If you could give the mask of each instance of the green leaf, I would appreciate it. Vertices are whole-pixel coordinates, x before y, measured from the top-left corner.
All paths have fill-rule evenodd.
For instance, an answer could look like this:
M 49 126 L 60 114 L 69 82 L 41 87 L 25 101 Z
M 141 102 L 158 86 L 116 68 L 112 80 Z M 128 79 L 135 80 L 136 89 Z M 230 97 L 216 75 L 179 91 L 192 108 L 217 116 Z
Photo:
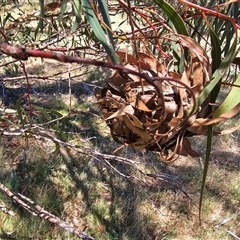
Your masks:
M 220 43 L 219 39 L 217 35 L 212 29 L 210 25 L 208 25 L 209 33 L 211 38 L 212 52 L 211 50 L 212 60 L 212 72 L 214 72 L 217 70 L 221 63 L 221 50 Z M 215 102 L 220 91 L 221 84 L 217 84 L 214 88 L 210 95 L 210 102 L 214 103 Z
M 82 9 L 83 11 L 82 7 L 81 0 L 73 0 L 73 9 L 75 17 L 75 22 L 74 20 L 73 26 L 71 30 L 72 33 L 76 31 L 76 30 L 79 26 L 79 25 L 82 21 Z
M 3 26 L 5 26 L 5 25 L 10 18 L 12 18 L 11 12 L 10 14 L 9 12 L 5 18 L 4 18 L 3 22 Z
M 216 85 L 219 83 L 232 61 L 234 60 L 237 54 L 237 41 L 238 37 L 237 36 L 237 32 L 233 43 L 228 53 L 221 63 L 219 67 L 214 73 L 212 77 L 212 79 L 204 88 L 200 95 L 197 99 L 196 101 L 196 105 L 194 111 L 195 112 L 198 110 L 199 106 L 203 105 L 202 104 L 211 93 Z
M 212 141 L 213 131 L 213 126 L 211 125 L 209 126 L 208 127 L 207 140 L 206 153 L 206 157 L 204 162 L 204 166 L 202 180 L 200 196 L 199 205 L 199 219 L 201 223 L 201 213 L 203 200 L 204 192 L 206 181 L 208 170 L 210 160 L 211 152 Z
M 87 19 L 97 38 L 100 41 L 113 63 L 117 64 L 120 63 L 119 59 L 113 48 L 113 46 L 110 41 L 110 39 L 108 39 L 106 34 L 104 32 L 93 10 L 89 1 L 87 0 L 82 0 L 84 12 L 85 12 Z
M 211 51 L 212 59 L 212 72 L 215 72 L 217 70 L 221 63 L 221 48 L 218 36 L 217 35 L 212 29 L 211 26 L 208 27 L 211 39 L 212 53 Z
M 79 24 L 82 20 L 82 7 L 81 0 L 73 0 L 73 8 L 74 14 L 76 18 L 76 20 Z
M 39 123 L 44 123 L 50 121 L 51 119 L 50 114 L 49 116 L 48 110 L 42 107 L 36 105 L 32 105 L 32 106 L 36 112 L 42 113 L 41 114 L 37 114 L 37 121 L 41 122 Z
M 67 0 L 63 0 L 62 3 L 61 10 L 60 8 L 60 13 L 58 17 L 58 21 L 61 22 L 62 22 L 65 11 L 66 13 L 67 5 Z
M 223 33 L 221 41 L 222 41 L 222 44 L 224 47 L 222 51 L 224 55 L 226 55 L 230 47 L 230 43 L 231 44 L 234 33 L 234 29 L 228 26 L 230 26 L 229 22 L 227 25 L 226 23 L 223 29 Z
M 183 73 L 184 69 L 184 66 L 185 62 L 184 64 L 185 59 L 182 52 L 180 51 L 179 50 L 179 44 L 178 44 L 173 41 L 171 44 L 173 52 L 173 56 L 174 62 L 175 67 L 177 67 L 177 69 L 175 68 L 174 70 L 179 73 Z
M 199 205 L 199 220 L 201 223 L 201 213 L 204 195 L 204 193 L 206 182 L 209 165 L 210 160 L 212 143 L 213 131 L 213 125 L 209 125 L 211 126 L 208 126 L 207 139 L 206 154 L 204 164 L 201 187 Z M 221 49 L 218 38 L 214 31 L 212 29 L 210 25 L 208 25 L 209 33 L 211 38 L 212 50 L 212 59 L 213 57 L 212 64 L 212 69 L 213 71 L 217 70 L 221 62 Z M 220 84 L 214 87 L 213 90 L 210 95 L 210 100 L 211 102 L 215 102 L 220 90 Z M 209 113 L 213 112 L 212 111 L 212 107 L 210 105 L 209 109 Z
M 234 3 L 230 6 L 232 6 L 231 11 L 232 15 L 234 18 L 238 18 L 239 16 L 240 2 L 239 1 Z
M 74 33 L 77 29 L 79 26 L 79 24 L 76 18 L 75 20 L 72 27 L 71 32 L 72 33 Z
M 215 118 L 219 116 L 224 113 L 228 112 L 240 103 L 240 98 L 239 96 L 240 88 L 238 87 L 233 86 L 231 89 L 231 90 L 228 95 L 223 102 L 215 111 L 213 114 L 213 118 Z M 239 85 L 240 87 L 240 74 L 234 83 L 235 85 Z
M 163 0 L 153 0 L 164 12 L 168 18 L 169 20 L 169 25 L 174 29 L 176 33 L 188 36 L 189 35 L 187 29 L 183 20 L 181 17 L 175 10 L 172 6 L 165 1 Z
M 212 54 L 213 60 L 213 69 L 215 69 L 212 80 L 204 88 L 204 89 L 198 98 L 196 104 L 196 111 L 210 94 L 211 100 L 216 99 L 220 89 L 220 85 L 219 83 L 226 71 L 237 54 L 237 41 L 238 37 L 237 35 L 237 31 L 234 27 L 236 36 L 232 45 L 228 53 L 222 62 L 219 64 L 221 57 L 220 52 L 221 54 L 220 47 L 220 42 L 216 34 L 212 30 L 210 26 L 208 26 L 212 44 L 213 48 Z M 209 166 L 211 151 L 213 131 L 213 125 L 209 125 L 208 128 L 207 140 L 206 155 L 204 166 L 199 204 L 199 219 L 201 223 L 201 214 L 204 192 L 206 182 L 207 174 Z M 226 112 L 236 106 L 239 101 L 235 101 L 234 103 L 230 103 L 233 99 L 234 95 L 236 99 L 236 90 L 232 90 L 230 93 L 231 97 L 229 99 L 225 99 L 224 103 L 220 107 L 222 108 L 215 111 L 218 111 L 214 113 L 213 117 L 216 117 Z M 210 108 L 210 114 L 211 112 L 211 106 Z M 238 90 L 239 93 L 239 89 Z
M 183 20 L 181 17 L 170 4 L 163 0 L 153 0 L 163 11 L 168 18 L 169 22 L 169 24 L 174 31 L 179 34 L 189 36 L 187 29 Z M 179 74 L 180 73 L 183 72 L 184 57 L 182 52 L 178 53 L 178 51 L 174 51 L 174 56 L 176 60 L 175 63 L 175 65 L 177 65 Z M 189 51 L 185 50 L 184 53 L 185 56 L 187 56 Z M 173 50 L 176 45 L 178 44 L 173 44 Z
M 40 16 L 38 24 L 35 31 L 35 40 L 38 33 L 39 28 L 40 29 L 42 34 L 43 32 L 44 27 L 43 20 L 45 15 L 44 4 L 44 0 L 39 0 L 40 8 Z
M 103 19 L 105 23 L 108 26 L 109 30 L 108 28 L 107 30 L 106 28 L 108 35 L 108 36 L 113 47 L 114 47 L 113 35 L 112 33 L 109 29 L 110 29 L 112 29 L 111 22 L 110 18 L 109 13 L 108 7 L 105 0 L 98 0 L 99 8 L 102 15 Z

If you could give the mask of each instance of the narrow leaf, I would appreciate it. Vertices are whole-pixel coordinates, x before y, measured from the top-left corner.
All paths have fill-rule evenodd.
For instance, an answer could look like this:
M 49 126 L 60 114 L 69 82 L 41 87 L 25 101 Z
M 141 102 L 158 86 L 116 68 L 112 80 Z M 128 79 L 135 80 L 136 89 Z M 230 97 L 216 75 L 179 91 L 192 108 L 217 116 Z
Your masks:
M 87 0 L 82 0 L 84 12 L 85 12 L 87 19 L 93 31 L 98 39 L 102 44 L 106 51 L 112 62 L 116 64 L 120 62 L 119 61 L 118 57 L 113 48 L 109 39 L 107 39 L 107 35 L 104 32 L 95 14 L 89 1 Z
M 76 18 L 73 24 L 73 26 L 71 30 L 71 32 L 74 32 L 78 27 L 82 20 L 82 5 L 80 0 L 73 0 L 73 9 L 75 17 Z
M 180 34 L 188 36 L 189 35 L 187 29 L 183 20 L 181 17 L 175 10 L 172 6 L 165 1 L 163 0 L 153 0 L 164 12 L 169 19 L 170 22 L 169 23 L 172 28 L 176 30 L 174 31 Z
M 79 0 L 73 0 L 73 8 L 74 14 L 76 18 L 76 20 L 79 24 L 80 23 L 82 19 L 81 15 L 82 17 L 82 8 L 81 1 Z
M 201 188 L 199 204 L 199 219 L 201 223 L 201 213 L 203 200 L 204 192 L 206 181 L 208 170 L 210 159 L 211 151 L 212 141 L 213 131 L 213 127 L 211 124 L 209 127 L 208 125 L 207 141 L 206 152 L 206 156 L 204 164 L 204 168 L 203 172 Z
M 105 23 L 108 27 L 109 29 L 105 29 L 107 30 L 108 36 L 113 47 L 114 47 L 113 36 L 112 32 L 110 30 L 108 30 L 111 29 L 112 29 L 111 22 L 110 18 L 109 13 L 108 7 L 105 0 L 98 0 L 98 2 L 101 14 L 102 14 L 103 19 Z
M 220 45 L 219 38 L 216 33 L 212 30 L 211 26 L 208 23 L 208 27 L 211 39 L 212 51 L 211 50 L 212 58 L 212 72 L 214 72 L 217 70 L 221 63 L 221 49 Z M 214 103 L 215 102 L 220 91 L 220 84 L 217 84 L 214 88 L 212 92 L 211 93 L 210 98 L 210 102 Z
M 10 13 L 9 12 L 5 18 L 4 17 L 3 24 L 1 25 L 5 26 L 5 25 L 10 18 L 12 18 L 12 14 Z
M 168 18 L 169 20 L 169 24 L 171 27 L 176 33 L 188 36 L 189 35 L 187 29 L 183 20 L 181 17 L 170 4 L 163 0 L 153 0 L 163 11 Z M 174 55 L 176 62 L 175 60 L 175 65 L 177 65 L 178 69 L 176 70 L 180 73 L 184 72 L 183 71 L 183 61 L 184 57 L 182 52 L 178 53 L 177 51 L 174 51 Z M 188 54 L 188 50 L 184 51 L 184 55 L 187 56 Z
M 240 91 L 240 74 L 237 79 L 234 83 L 235 85 L 239 85 L 239 87 L 237 87 L 233 86 L 230 92 L 226 98 L 223 102 L 216 110 L 213 114 L 213 118 L 215 118 L 227 112 L 228 112 L 240 103 L 239 93 Z
M 204 88 L 200 95 L 197 99 L 196 102 L 195 111 L 199 110 L 198 109 L 206 99 L 212 91 L 214 88 L 220 81 L 231 63 L 235 58 L 237 54 L 238 51 L 236 50 L 237 48 L 237 41 L 238 37 L 236 36 L 232 45 L 231 48 L 226 56 L 221 63 L 219 67 L 214 73 L 212 79 Z M 235 34 L 237 35 L 237 33 Z
M 216 72 L 214 71 L 217 70 L 221 62 L 221 49 L 218 36 L 217 35 L 212 29 L 211 26 L 208 26 L 209 31 L 211 39 L 212 53 L 212 72 Z
M 42 34 L 43 30 L 44 27 L 43 24 L 43 20 L 45 15 L 44 4 L 44 0 L 39 0 L 40 8 L 40 16 L 38 24 L 36 28 L 35 35 L 35 39 L 38 33 L 39 28 L 40 29 Z
M 63 0 L 62 5 L 60 11 L 60 13 L 58 17 L 58 21 L 61 22 L 62 22 L 65 11 L 66 13 L 67 5 L 67 0 Z

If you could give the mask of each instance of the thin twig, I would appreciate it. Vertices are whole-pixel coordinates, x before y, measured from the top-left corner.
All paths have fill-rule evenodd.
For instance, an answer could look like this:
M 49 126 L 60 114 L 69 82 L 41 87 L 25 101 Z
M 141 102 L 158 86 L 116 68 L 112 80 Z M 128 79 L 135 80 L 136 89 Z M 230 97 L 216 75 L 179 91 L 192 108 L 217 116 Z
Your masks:
M 45 132 L 44 128 L 42 128 L 39 126 L 35 125 L 31 127 L 29 126 L 31 125 L 25 125 L 25 129 L 17 129 L 14 131 L 8 131 L 7 133 L 6 129 L 3 133 L 5 135 L 17 135 L 17 136 L 21 135 L 25 133 L 29 134 L 38 138 L 41 137 L 44 139 L 52 141 L 55 143 L 60 144 L 63 146 L 68 147 L 76 151 L 81 154 L 87 155 L 100 162 L 111 169 L 118 173 L 121 176 L 128 179 L 133 179 L 139 181 L 140 179 L 134 176 L 130 175 L 126 175 L 117 170 L 110 162 L 111 161 L 115 161 L 123 163 L 133 167 L 136 170 L 143 176 L 149 178 L 153 178 L 165 181 L 166 182 L 170 183 L 170 178 L 174 178 L 170 176 L 163 174 L 162 175 L 156 174 L 149 174 L 144 172 L 140 169 L 139 165 L 141 162 L 133 160 L 127 158 L 114 155 L 104 154 L 99 152 L 91 147 L 86 147 L 81 145 L 73 144 L 68 142 L 64 142 L 57 138 Z M 185 195 L 187 195 L 184 191 L 180 189 Z M 63 118 L 66 116 L 62 117 Z
M 74 234 L 78 237 L 84 240 L 94 240 L 94 238 L 90 236 L 89 236 L 84 232 L 78 230 L 68 223 L 62 220 L 56 216 L 47 211 L 43 208 L 35 203 L 35 202 L 19 193 L 15 194 L 11 191 L 5 186 L 1 183 L 0 184 L 0 190 L 1 190 L 13 200 L 14 202 L 18 204 L 33 215 L 33 216 L 37 216 L 41 218 L 57 225 L 65 230 Z
M 237 240 L 240 240 L 240 238 L 235 234 L 230 231 L 227 231 L 229 234 Z

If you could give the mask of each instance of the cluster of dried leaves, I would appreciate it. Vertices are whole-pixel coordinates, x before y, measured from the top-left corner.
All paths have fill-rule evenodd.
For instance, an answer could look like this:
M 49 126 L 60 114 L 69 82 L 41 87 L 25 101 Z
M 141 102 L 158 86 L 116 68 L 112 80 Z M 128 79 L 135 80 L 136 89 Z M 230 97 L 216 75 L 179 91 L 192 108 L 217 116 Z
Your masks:
M 129 145 L 136 149 L 144 149 L 159 152 L 161 158 L 166 161 L 173 161 L 177 155 L 184 155 L 199 156 L 199 154 L 192 149 L 188 137 L 199 134 L 207 133 L 202 122 L 198 123 L 196 120 L 206 118 L 208 113 L 208 98 L 195 112 L 195 100 L 200 94 L 204 86 L 211 78 L 211 68 L 209 59 L 203 48 L 194 40 L 188 37 L 181 35 L 173 37 L 179 44 L 182 57 L 189 56 L 184 61 L 184 72 L 180 74 L 171 67 L 171 60 L 167 65 L 164 59 L 157 60 L 151 53 L 147 53 L 138 52 L 135 56 L 122 52 L 117 52 L 122 64 L 127 68 L 134 71 L 142 73 L 142 78 L 132 74 L 121 73 L 120 71 L 115 71 L 110 78 L 106 80 L 106 85 L 100 92 L 95 94 L 107 124 L 111 130 L 111 134 L 114 140 L 125 145 Z M 146 74 L 151 77 L 152 83 L 145 79 Z

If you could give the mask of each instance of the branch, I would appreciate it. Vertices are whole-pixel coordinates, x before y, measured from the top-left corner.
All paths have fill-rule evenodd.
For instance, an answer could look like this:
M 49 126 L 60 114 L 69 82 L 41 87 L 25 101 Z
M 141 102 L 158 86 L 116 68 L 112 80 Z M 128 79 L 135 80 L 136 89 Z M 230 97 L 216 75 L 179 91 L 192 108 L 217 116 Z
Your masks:
M 29 57 L 34 57 L 52 59 L 56 60 L 60 62 L 77 63 L 96 66 L 106 68 L 110 68 L 121 72 L 125 74 L 132 74 L 140 78 L 145 80 L 148 84 L 154 87 L 157 93 L 159 98 L 163 99 L 163 95 L 162 91 L 155 82 L 157 81 L 161 82 L 165 81 L 169 81 L 174 82 L 181 85 L 181 86 L 185 87 L 190 94 L 193 101 L 193 105 L 191 111 L 181 124 L 187 123 L 187 122 L 194 112 L 195 111 L 196 103 L 195 95 L 192 89 L 188 85 L 181 81 L 175 78 L 167 77 L 152 77 L 147 74 L 143 72 L 138 72 L 130 69 L 119 64 L 115 64 L 108 62 L 104 62 L 96 60 L 65 55 L 60 53 L 44 51 L 40 50 L 34 50 L 23 47 L 16 46 L 10 45 L 6 43 L 2 43 L 0 46 L 0 51 L 7 55 L 19 60 L 28 60 Z M 161 101 L 157 107 L 162 107 L 164 113 L 165 105 Z
M 78 237 L 84 240 L 94 240 L 94 238 L 81 231 L 78 230 L 72 226 L 68 223 L 62 220 L 61 219 L 45 210 L 30 199 L 26 197 L 19 193 L 15 194 L 12 192 L 5 186 L 1 183 L 0 184 L 0 190 L 1 190 L 7 195 L 16 203 L 18 204 L 33 215 L 33 216 L 37 216 L 41 218 L 57 225 L 65 230 L 74 234 Z
M 6 43 L 2 43 L 1 45 L 0 43 L 0 51 L 7 55 L 19 60 L 28 60 L 29 57 L 36 57 L 41 58 L 52 59 L 56 60 L 60 62 L 69 63 L 77 63 L 89 65 L 93 65 L 101 67 L 114 69 L 122 72 L 123 73 L 129 74 L 133 74 L 143 79 L 155 88 L 159 96 L 161 96 L 162 95 L 159 89 L 150 76 L 149 76 L 145 73 L 140 73 L 129 69 L 121 65 L 110 63 L 84 58 L 77 57 L 73 56 L 68 56 L 60 53 L 44 51 L 40 50 L 34 50 L 23 47 L 16 46 L 10 45 Z M 158 78 L 158 80 L 163 80 L 161 81 L 168 80 L 168 79 L 169 78 L 164 77 L 166 78 Z M 175 79 L 171 78 L 169 80 L 173 80 Z

